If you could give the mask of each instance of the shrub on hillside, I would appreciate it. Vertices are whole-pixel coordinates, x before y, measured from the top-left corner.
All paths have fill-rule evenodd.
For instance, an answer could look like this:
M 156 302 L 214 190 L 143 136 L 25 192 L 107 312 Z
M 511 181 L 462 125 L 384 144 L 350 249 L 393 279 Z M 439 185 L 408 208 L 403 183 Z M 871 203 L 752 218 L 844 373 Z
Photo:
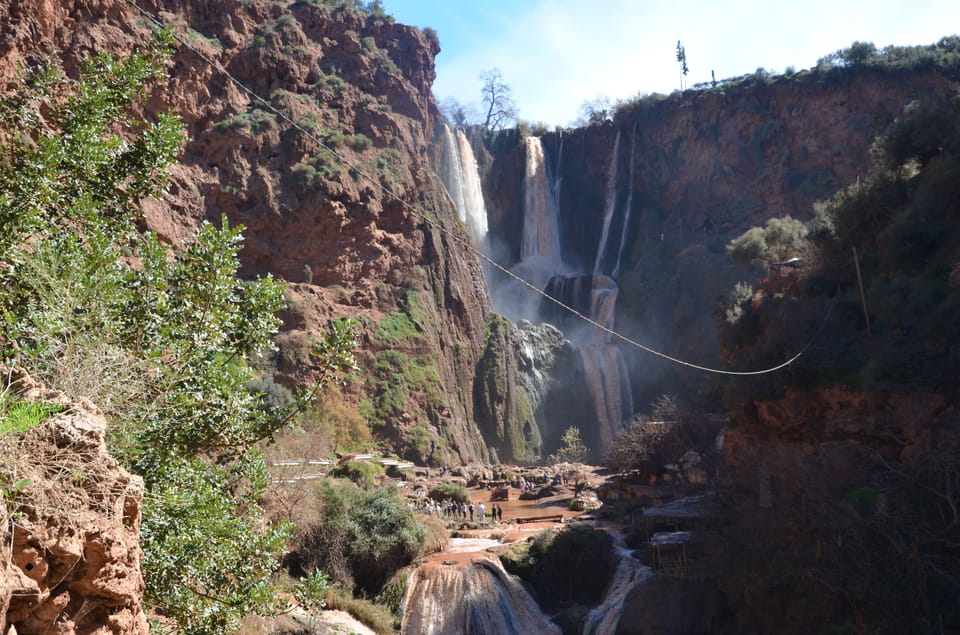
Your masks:
M 562 529 L 549 529 L 537 535 L 531 543 L 509 549 L 500 557 L 505 568 L 533 586 L 542 605 L 546 610 L 553 611 L 573 603 L 596 605 L 601 601 L 615 569 L 616 563 L 612 537 L 604 531 L 583 525 L 576 525 Z
M 396 571 L 409 564 L 420 554 L 428 533 L 394 488 L 384 487 L 365 491 L 352 484 L 334 485 L 325 482 L 319 489 L 321 520 L 298 528 L 296 532 L 296 546 L 292 564 L 302 571 L 321 570 L 328 573 L 334 581 L 374 597 Z
M 459 502 L 467 502 L 469 498 L 468 492 L 465 486 L 459 483 L 448 482 L 439 484 L 431 488 L 429 492 L 429 497 L 438 500 L 453 500 Z
M 364 461 L 350 461 L 331 470 L 330 474 L 335 477 L 346 478 L 364 489 L 369 489 L 375 486 L 383 475 L 385 470 L 380 465 Z

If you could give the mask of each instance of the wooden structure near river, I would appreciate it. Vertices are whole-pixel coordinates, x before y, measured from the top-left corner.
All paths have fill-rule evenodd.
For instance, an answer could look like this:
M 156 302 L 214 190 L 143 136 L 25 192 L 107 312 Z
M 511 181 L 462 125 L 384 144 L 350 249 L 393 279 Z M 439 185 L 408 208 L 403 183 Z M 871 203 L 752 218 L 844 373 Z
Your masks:
M 705 496 L 697 496 L 678 500 L 662 506 L 647 508 L 642 515 L 644 537 L 650 549 L 652 567 L 663 575 L 684 578 L 704 578 L 714 572 L 719 564 L 723 545 L 718 529 L 719 515 L 715 501 Z

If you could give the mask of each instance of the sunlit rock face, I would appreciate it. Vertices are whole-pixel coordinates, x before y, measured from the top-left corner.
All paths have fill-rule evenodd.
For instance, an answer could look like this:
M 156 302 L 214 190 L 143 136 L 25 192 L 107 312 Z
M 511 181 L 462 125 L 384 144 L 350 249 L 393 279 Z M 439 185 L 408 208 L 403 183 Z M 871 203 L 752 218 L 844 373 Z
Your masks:
M 214 3 L 205 0 L 168 0 L 140 4 L 189 34 L 193 46 L 270 103 L 259 102 L 185 47 L 178 48 L 168 66 L 169 78 L 147 89 L 145 114 L 172 111 L 184 120 L 188 139 L 165 196 L 144 203 L 145 226 L 173 245 L 188 239 L 203 220 L 245 225 L 242 276 L 272 275 L 289 283 L 275 378 L 287 385 L 312 385 L 316 373 L 304 353 L 327 330 L 330 319 L 352 317 L 361 323 L 359 357 L 362 378 L 343 394 L 348 409 L 382 402 L 388 381 L 369 381 L 387 352 L 396 362 L 393 373 L 422 368 L 430 383 L 409 381 L 401 397 L 378 411 L 372 425 L 402 453 L 411 434 L 426 432 L 435 438 L 436 463 L 487 462 L 493 458 L 474 417 L 472 389 L 491 308 L 483 273 L 468 237 L 481 238 L 486 229 L 478 176 L 466 137 L 458 131 L 450 136 L 458 158 L 463 222 L 439 178 L 443 141 L 440 115 L 431 91 L 439 42 L 419 29 L 358 11 L 340 11 L 316 2 L 277 3 L 272 0 Z M 125 0 L 98 0 L 94 2 L 0 2 L 0 79 L 11 79 L 20 67 L 52 55 L 72 74 L 81 55 L 92 52 L 127 53 L 150 38 L 149 23 Z M 416 332 L 398 343 L 377 338 L 381 323 L 405 309 L 416 315 Z M 505 383 L 506 399 L 514 385 Z

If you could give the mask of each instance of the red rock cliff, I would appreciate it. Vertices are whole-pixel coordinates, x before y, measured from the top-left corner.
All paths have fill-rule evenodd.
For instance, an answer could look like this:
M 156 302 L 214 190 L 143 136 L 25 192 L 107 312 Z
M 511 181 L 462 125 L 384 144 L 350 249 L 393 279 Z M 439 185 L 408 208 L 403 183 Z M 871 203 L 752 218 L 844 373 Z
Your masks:
M 138 5 L 170 25 L 196 52 L 180 45 L 171 64 L 169 82 L 152 90 L 147 108 L 152 111 L 173 110 L 184 119 L 190 140 L 165 198 L 145 204 L 146 225 L 174 244 L 186 238 L 204 218 L 218 222 L 222 214 L 245 226 L 244 275 L 274 274 L 291 283 L 280 355 L 274 360 L 278 375 L 291 384 L 309 382 L 308 337 L 324 331 L 328 319 L 346 315 L 361 321 L 361 361 L 367 370 L 348 389 L 347 402 L 361 405 L 377 432 L 413 458 L 438 462 L 488 460 L 488 449 L 473 417 L 472 388 L 490 308 L 477 259 L 464 245 L 466 234 L 430 165 L 431 138 L 439 117 L 430 89 L 438 43 L 417 29 L 397 24 L 390 19 L 301 2 L 285 7 L 271 1 L 144 0 Z M 15 65 L 53 54 L 70 70 L 80 55 L 99 50 L 125 51 L 146 42 L 148 21 L 124 0 L 76 0 L 68 2 L 12 2 L 1 8 L 0 77 L 12 73 Z M 219 65 L 270 104 L 260 103 L 213 67 Z M 421 442 L 416 448 L 405 440 L 415 430 Z M 408 329 L 390 330 L 402 321 Z

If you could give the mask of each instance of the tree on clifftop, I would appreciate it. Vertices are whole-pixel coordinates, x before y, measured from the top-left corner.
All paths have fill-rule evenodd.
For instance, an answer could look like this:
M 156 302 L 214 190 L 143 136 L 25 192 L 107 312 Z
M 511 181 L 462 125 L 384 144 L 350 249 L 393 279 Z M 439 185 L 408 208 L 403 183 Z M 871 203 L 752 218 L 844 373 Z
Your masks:
M 503 81 L 502 72 L 497 68 L 482 71 L 480 78 L 483 82 L 482 93 L 482 102 L 485 109 L 485 117 L 483 125 L 487 130 L 493 131 L 502 129 L 508 124 L 516 119 L 517 113 L 515 102 L 513 101 L 511 88 Z

